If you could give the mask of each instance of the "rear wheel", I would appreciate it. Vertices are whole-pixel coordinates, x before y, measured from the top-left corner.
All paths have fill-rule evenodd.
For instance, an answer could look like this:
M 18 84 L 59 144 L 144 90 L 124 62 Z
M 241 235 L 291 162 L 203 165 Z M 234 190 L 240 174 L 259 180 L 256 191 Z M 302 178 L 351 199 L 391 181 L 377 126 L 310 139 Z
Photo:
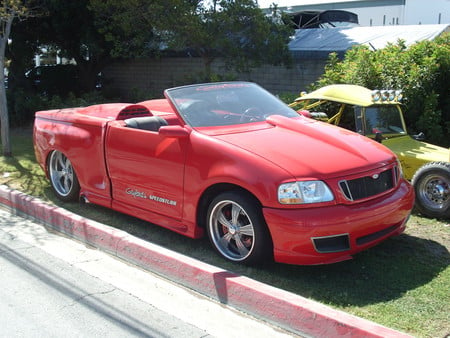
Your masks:
M 231 261 L 253 264 L 261 263 L 271 259 L 273 250 L 272 241 L 258 202 L 251 195 L 244 193 L 232 191 L 223 193 L 217 196 L 211 203 L 208 210 L 207 223 L 207 231 L 210 241 L 219 254 Z
M 415 207 L 423 214 L 429 217 L 438 218 L 450 218 L 450 163 L 440 162 L 431 162 L 421 167 L 415 174 L 412 180 L 416 195 L 416 202 Z
M 71 162 L 64 154 L 58 151 L 53 151 L 49 157 L 48 166 L 48 170 L 50 178 L 50 182 L 53 190 L 58 198 L 63 201 L 72 201 L 78 199 L 80 190 L 80 186 L 76 175 Z

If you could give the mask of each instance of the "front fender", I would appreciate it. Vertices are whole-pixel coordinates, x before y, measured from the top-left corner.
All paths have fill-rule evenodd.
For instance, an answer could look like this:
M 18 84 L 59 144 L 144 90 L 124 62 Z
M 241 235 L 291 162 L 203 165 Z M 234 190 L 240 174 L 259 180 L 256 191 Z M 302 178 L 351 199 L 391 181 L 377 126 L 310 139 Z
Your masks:
M 431 162 L 449 162 L 450 158 L 449 149 L 433 145 L 428 143 L 415 140 L 409 136 L 405 135 L 405 136 L 396 137 L 389 139 L 383 141 L 383 144 L 394 152 L 398 157 L 402 165 L 404 176 L 409 180 L 411 180 L 417 170 L 425 164 Z

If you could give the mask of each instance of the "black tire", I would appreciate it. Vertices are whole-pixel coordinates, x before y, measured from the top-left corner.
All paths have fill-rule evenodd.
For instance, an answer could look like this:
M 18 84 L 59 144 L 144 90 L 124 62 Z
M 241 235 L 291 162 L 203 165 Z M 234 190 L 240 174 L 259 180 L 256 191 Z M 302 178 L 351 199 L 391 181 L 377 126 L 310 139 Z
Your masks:
M 248 264 L 261 264 L 272 260 L 273 254 L 273 247 L 271 238 L 260 207 L 258 201 L 252 196 L 244 192 L 231 191 L 222 193 L 212 200 L 209 206 L 207 216 L 207 230 L 208 236 L 215 250 L 222 256 L 228 260 L 235 262 L 240 262 Z
M 71 201 L 75 201 L 79 199 L 80 186 L 76 174 L 70 161 L 64 154 L 58 151 L 53 151 L 50 155 L 48 161 L 48 170 L 51 186 L 56 196 L 61 200 L 66 202 Z
M 429 217 L 436 218 L 450 218 L 450 163 L 446 162 L 430 162 L 419 168 L 412 179 L 412 183 L 414 187 L 416 196 L 415 205 L 416 209 L 421 213 Z

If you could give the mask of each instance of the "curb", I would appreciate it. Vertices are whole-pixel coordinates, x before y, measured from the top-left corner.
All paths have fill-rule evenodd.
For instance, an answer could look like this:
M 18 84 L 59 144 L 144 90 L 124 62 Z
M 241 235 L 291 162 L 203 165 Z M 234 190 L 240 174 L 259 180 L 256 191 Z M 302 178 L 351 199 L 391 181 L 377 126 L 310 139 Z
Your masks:
M 132 236 L 124 231 L 84 218 L 59 207 L 51 205 L 0 184 L 0 205 L 20 214 L 24 214 L 39 222 L 44 224 L 59 232 L 102 250 L 149 271 L 153 272 L 211 298 L 273 324 L 296 334 L 317 337 L 411 337 L 411 336 L 364 319 L 336 310 L 317 302 L 210 265 Z

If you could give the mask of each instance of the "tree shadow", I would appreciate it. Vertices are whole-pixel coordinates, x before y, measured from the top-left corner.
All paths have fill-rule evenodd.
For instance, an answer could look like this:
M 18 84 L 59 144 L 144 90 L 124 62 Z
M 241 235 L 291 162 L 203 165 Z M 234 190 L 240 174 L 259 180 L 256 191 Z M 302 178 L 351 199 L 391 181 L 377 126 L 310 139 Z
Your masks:
M 6 176 L 2 177 L 2 184 L 5 184 L 9 186 L 14 187 L 15 181 L 20 180 L 21 190 L 27 191 L 28 194 L 35 196 L 39 196 L 42 191 L 42 187 L 48 186 L 48 181 L 39 166 L 36 163 L 36 166 L 30 169 L 23 166 L 17 156 L 5 158 L 5 163 L 10 166 L 15 167 L 11 176 Z M 30 161 L 34 161 L 34 157 L 27 153 L 25 154 L 20 154 L 21 158 L 25 158 Z
M 139 238 L 202 261 L 290 292 L 328 304 L 339 306 L 362 306 L 397 299 L 407 292 L 430 282 L 450 264 L 450 253 L 446 247 L 435 241 L 404 234 L 390 239 L 377 246 L 356 255 L 353 260 L 327 265 L 303 266 L 269 263 L 258 267 L 235 264 L 224 260 L 215 253 L 207 238 L 194 240 L 166 229 L 127 215 L 94 205 L 54 202 L 78 214 L 112 226 Z
M 392 238 L 375 247 L 356 255 L 354 259 L 336 264 L 316 266 L 301 266 L 273 265 L 269 268 L 272 276 L 261 281 L 274 285 L 283 278 L 283 288 L 294 293 L 326 303 L 331 303 L 337 306 L 363 306 L 396 299 L 404 295 L 407 291 L 415 289 L 428 283 L 450 265 L 450 254 L 446 247 L 435 241 L 404 234 L 397 237 Z
M 57 200 L 46 178 L 37 164 L 30 169 L 22 166 L 18 158 L 34 159 L 28 130 L 23 137 L 26 147 L 20 147 L 23 151 L 15 153 L 16 157 L 7 159 L 8 163 L 16 169 L 18 174 L 24 178 L 23 189 L 32 195 L 43 196 L 56 205 L 82 216 L 114 227 L 142 239 L 159 245 L 224 269 L 294 293 L 306 297 L 337 306 L 362 306 L 397 299 L 407 292 L 428 283 L 450 265 L 450 254 L 446 247 L 435 241 L 405 234 L 390 239 L 373 248 L 359 254 L 352 260 L 330 265 L 310 266 L 298 266 L 270 263 L 260 267 L 254 267 L 236 264 L 224 260 L 214 252 L 207 238 L 194 240 L 139 219 L 98 206 L 74 203 L 65 203 Z M 16 177 L 11 177 L 12 184 Z

